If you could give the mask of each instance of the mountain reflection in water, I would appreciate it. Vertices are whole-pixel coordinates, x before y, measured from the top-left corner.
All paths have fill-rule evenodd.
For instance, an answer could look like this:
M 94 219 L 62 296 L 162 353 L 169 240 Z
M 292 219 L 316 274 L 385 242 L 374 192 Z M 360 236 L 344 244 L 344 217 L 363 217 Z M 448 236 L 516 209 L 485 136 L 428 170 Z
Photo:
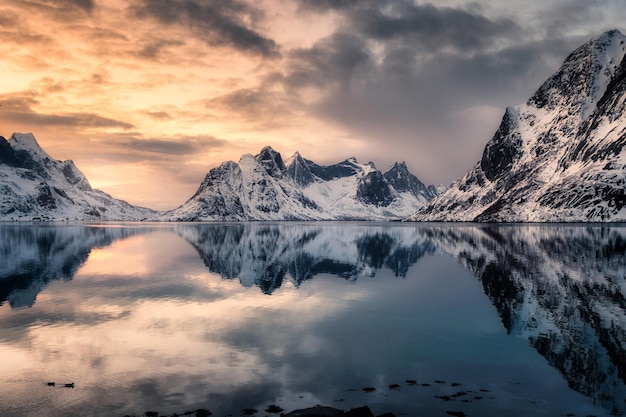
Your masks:
M 624 412 L 626 395 L 626 275 L 626 229 L 620 227 L 520 226 L 488 226 L 475 227 L 435 227 L 421 230 L 439 250 L 456 258 L 482 282 L 485 293 L 496 308 L 508 333 L 528 338 L 531 344 L 553 366 L 559 370 L 573 389 L 584 394 L 611 411 Z
M 245 287 L 258 287 L 264 294 L 272 294 L 287 282 L 297 287 L 317 276 L 330 275 L 354 282 L 364 277 L 375 277 L 380 270 L 387 270 L 397 277 L 406 277 L 411 267 L 427 255 L 441 254 L 452 257 L 479 279 L 486 295 L 495 308 L 508 334 L 528 339 L 530 345 L 561 373 L 571 388 L 583 394 L 610 412 L 624 413 L 626 397 L 626 228 L 615 226 L 507 225 L 406 225 L 267 223 L 239 223 L 233 224 L 109 225 L 32 225 L 10 224 L 0 225 L 0 306 L 8 301 L 11 308 L 33 307 L 39 293 L 54 280 L 71 280 L 86 261 L 94 248 L 105 248 L 115 242 L 160 230 L 177 234 L 193 247 L 209 270 L 227 280 L 237 280 Z

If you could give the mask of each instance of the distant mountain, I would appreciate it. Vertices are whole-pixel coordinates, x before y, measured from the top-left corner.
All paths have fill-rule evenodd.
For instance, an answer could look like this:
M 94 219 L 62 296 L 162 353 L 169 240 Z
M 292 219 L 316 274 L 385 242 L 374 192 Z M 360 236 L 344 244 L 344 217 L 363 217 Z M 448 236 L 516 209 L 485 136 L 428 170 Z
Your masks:
M 379 171 L 372 162 L 361 164 L 353 157 L 334 165 L 322 166 L 304 158 L 298 152 L 285 162 L 279 153 L 268 146 L 255 156 L 248 154 L 242 156 L 238 163 L 231 161 L 223 163 L 209 172 L 195 194 L 183 205 L 160 216 L 160 220 L 183 221 L 295 220 L 388 220 L 404 218 L 414 212 L 438 193 L 434 186 L 427 187 L 409 171 L 405 163 L 395 164 L 386 174 Z
M 134 206 L 124 201 L 116 199 L 99 190 L 92 189 L 86 177 L 79 171 L 71 160 L 65 161 L 54 160 L 41 148 L 32 134 L 14 133 L 8 141 L 0 135 L 0 220 L 139 220 L 155 216 L 155 211 Z
M 616 29 L 587 42 L 572 53 L 557 72 L 546 81 L 524 105 L 507 108 L 499 128 L 485 147 L 482 158 L 471 171 L 408 219 L 418 221 L 543 222 L 626 221 L 626 152 L 623 148 L 626 142 L 626 37 Z

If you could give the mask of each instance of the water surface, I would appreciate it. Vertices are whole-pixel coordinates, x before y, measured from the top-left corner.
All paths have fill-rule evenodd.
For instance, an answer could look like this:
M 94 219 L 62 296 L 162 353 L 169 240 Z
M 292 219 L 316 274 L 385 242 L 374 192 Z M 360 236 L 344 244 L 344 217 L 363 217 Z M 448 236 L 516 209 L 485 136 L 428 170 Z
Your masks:
M 0 224 L 0 391 L 2 416 L 120 416 L 154 410 L 164 414 L 205 408 L 217 415 L 239 415 L 242 408 L 255 408 L 261 417 L 270 403 L 288 410 L 322 404 L 344 409 L 368 404 L 375 413 L 392 412 L 398 415 L 447 415 L 445 411 L 464 411 L 467 415 L 500 416 L 608 415 L 624 413 L 626 394 L 626 228 L 615 226 L 503 226 L 330 223 L 241 223 L 233 224 L 127 224 L 86 225 Z M 74 389 L 60 386 L 74 381 Z

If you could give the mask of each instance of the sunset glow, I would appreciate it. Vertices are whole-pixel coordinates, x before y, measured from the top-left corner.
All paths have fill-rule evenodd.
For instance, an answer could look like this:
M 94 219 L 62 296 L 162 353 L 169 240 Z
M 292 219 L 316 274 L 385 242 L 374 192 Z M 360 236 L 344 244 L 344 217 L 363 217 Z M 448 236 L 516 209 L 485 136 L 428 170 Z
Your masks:
M 296 151 L 319 163 L 334 163 L 353 155 L 363 162 L 372 160 L 384 171 L 394 162 L 405 160 L 412 171 L 426 183 L 449 183 L 473 166 L 498 125 L 506 106 L 524 102 L 575 46 L 611 28 L 623 29 L 626 11 L 619 1 L 579 2 L 553 0 L 529 7 L 526 2 L 456 1 L 426 3 L 409 0 L 360 1 L 198 0 L 5 0 L 0 8 L 1 55 L 0 100 L 0 134 L 8 138 L 13 132 L 32 132 L 45 150 L 58 160 L 72 159 L 95 187 L 135 204 L 160 209 L 175 208 L 192 195 L 208 171 L 221 163 L 270 145 L 287 158 Z

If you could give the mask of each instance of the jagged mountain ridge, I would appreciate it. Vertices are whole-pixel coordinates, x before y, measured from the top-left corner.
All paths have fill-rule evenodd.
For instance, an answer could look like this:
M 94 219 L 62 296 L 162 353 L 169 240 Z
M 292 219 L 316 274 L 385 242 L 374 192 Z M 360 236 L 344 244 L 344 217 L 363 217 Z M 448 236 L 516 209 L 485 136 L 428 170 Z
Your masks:
M 134 206 L 124 201 L 113 198 L 108 194 L 91 187 L 87 179 L 71 160 L 64 161 L 54 160 L 42 149 L 32 134 L 14 133 L 9 140 L 0 136 L 0 220 L 139 220 L 154 216 L 156 212 L 149 209 Z
M 304 158 L 297 152 L 285 162 L 280 154 L 268 146 L 255 156 L 248 154 L 242 156 L 238 163 L 231 161 L 225 162 L 208 173 L 196 193 L 183 205 L 162 215 L 160 220 L 189 221 L 293 220 L 387 220 L 405 218 L 439 193 L 434 186 L 427 187 L 409 171 L 405 163 L 396 163 L 386 174 L 379 171 L 372 162 L 361 164 L 353 157 L 334 165 L 322 166 Z
M 543 222 L 626 221 L 626 152 L 623 148 L 626 143 L 626 36 L 614 29 L 588 42 L 571 53 L 558 71 L 546 81 L 525 104 L 507 108 L 500 126 L 485 148 L 481 160 L 463 177 L 408 219 L 415 221 Z

